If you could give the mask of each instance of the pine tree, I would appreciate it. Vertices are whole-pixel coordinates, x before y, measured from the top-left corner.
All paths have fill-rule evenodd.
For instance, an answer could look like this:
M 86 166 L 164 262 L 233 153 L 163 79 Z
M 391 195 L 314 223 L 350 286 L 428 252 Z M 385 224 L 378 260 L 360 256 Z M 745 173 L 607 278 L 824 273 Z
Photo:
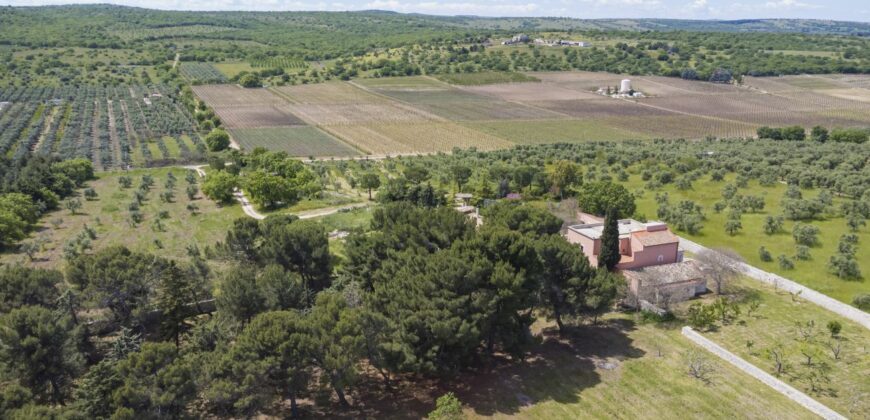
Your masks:
M 601 239 L 601 247 L 598 259 L 598 266 L 612 270 L 619 262 L 621 257 L 619 247 L 618 215 L 614 209 L 609 209 L 604 222 L 604 227 Z

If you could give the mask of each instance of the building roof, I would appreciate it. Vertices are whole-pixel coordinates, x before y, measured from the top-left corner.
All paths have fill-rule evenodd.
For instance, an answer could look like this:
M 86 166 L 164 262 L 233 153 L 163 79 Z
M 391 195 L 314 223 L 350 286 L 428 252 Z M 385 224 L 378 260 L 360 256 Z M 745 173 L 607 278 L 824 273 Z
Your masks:
M 678 237 L 668 230 L 661 230 L 659 231 L 643 231 L 635 232 L 634 235 L 644 247 L 653 246 L 678 242 Z
M 704 274 L 697 262 L 693 260 L 688 260 L 680 262 L 646 267 L 637 269 L 625 270 L 621 271 L 627 279 L 638 279 L 645 285 L 649 286 L 679 283 L 703 278 Z
M 664 223 L 655 221 L 645 223 L 632 219 L 622 219 L 618 221 L 619 237 L 627 237 L 634 233 L 650 231 L 656 230 L 650 233 L 668 232 Z M 591 239 L 599 239 L 603 233 L 604 223 L 590 223 L 586 224 L 574 225 L 568 227 L 572 230 Z M 675 241 L 675 236 L 671 235 Z

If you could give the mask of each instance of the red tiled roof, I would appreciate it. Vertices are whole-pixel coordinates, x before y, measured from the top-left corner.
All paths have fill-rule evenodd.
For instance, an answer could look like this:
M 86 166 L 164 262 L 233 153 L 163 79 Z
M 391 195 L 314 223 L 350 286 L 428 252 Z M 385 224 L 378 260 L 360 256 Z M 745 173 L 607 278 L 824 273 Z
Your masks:
M 678 237 L 668 230 L 663 230 L 661 231 L 653 231 L 655 232 L 641 231 L 632 233 L 639 241 L 644 246 L 653 246 L 674 243 L 678 242 Z

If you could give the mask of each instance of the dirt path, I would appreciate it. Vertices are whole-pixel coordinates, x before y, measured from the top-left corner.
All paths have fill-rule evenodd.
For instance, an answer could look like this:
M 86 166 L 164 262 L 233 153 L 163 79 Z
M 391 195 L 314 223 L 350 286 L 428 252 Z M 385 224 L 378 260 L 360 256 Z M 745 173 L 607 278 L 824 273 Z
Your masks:
M 94 171 L 100 171 L 104 170 L 100 152 L 99 124 L 99 120 L 101 116 L 100 102 L 95 100 L 94 103 L 94 115 L 90 134 L 91 148 L 91 159 L 94 165 Z
M 178 66 L 180 58 L 180 53 L 177 52 L 175 56 L 174 61 L 172 67 L 174 69 Z
M 117 131 L 117 124 L 113 110 L 113 101 L 108 99 L 107 104 L 108 121 L 110 140 L 110 144 L 112 151 L 114 166 L 123 166 L 120 141 Z
M 49 115 L 46 118 L 39 137 L 36 143 L 30 147 L 31 152 L 38 151 L 42 148 L 45 140 L 52 125 L 55 118 L 58 118 L 58 115 L 64 107 L 62 106 L 55 106 L 51 108 Z

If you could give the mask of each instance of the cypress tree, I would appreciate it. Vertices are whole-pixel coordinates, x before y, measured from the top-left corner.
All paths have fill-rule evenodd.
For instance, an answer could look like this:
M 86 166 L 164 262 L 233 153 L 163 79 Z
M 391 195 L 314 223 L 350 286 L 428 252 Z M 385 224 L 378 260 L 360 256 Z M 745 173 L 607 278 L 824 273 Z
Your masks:
M 607 212 L 604 223 L 604 227 L 601 239 L 601 247 L 598 259 L 598 266 L 605 269 L 612 270 L 619 262 L 621 257 L 619 247 L 618 215 L 615 209 L 611 208 Z

